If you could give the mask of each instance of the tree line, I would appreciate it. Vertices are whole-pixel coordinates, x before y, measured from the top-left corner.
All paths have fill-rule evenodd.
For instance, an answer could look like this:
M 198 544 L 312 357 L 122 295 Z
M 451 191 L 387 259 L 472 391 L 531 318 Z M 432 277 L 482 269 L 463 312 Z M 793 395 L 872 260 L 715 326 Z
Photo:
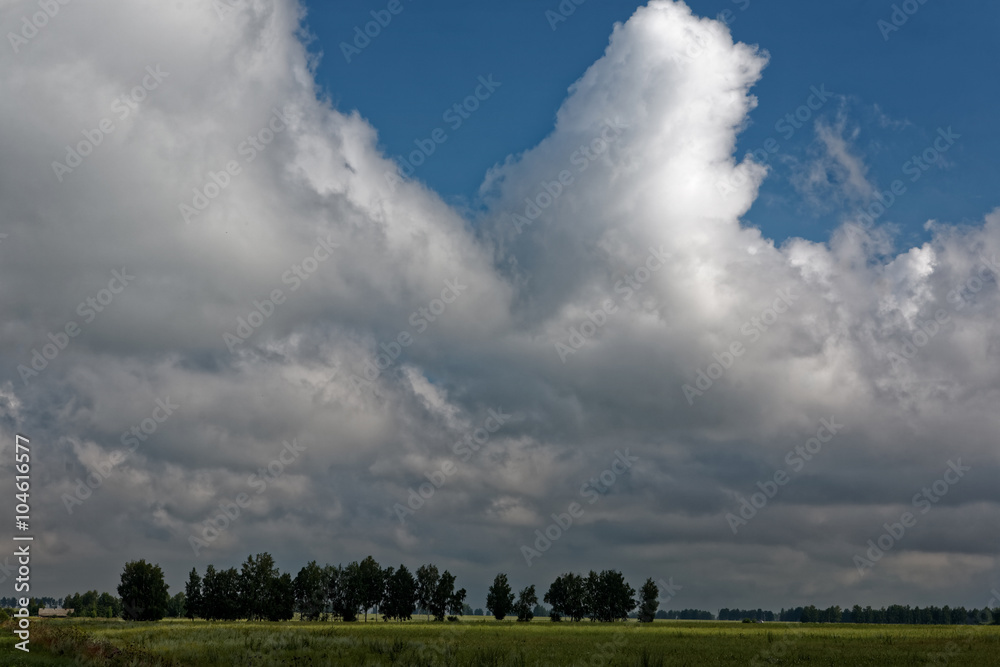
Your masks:
M 849 610 L 836 606 L 820 609 L 810 605 L 787 610 L 782 609 L 778 617 L 779 621 L 813 623 L 847 623 L 870 624 L 968 625 L 988 623 L 1000 625 L 1000 608 L 967 609 L 963 607 L 911 607 L 907 605 L 893 605 L 879 609 L 855 605 Z
M 465 588 L 456 588 L 456 576 L 432 564 L 422 565 L 412 572 L 404 565 L 383 567 L 371 556 L 345 565 L 319 565 L 312 560 L 294 576 L 279 571 L 270 553 L 247 557 L 239 570 L 234 567 L 219 571 L 210 563 L 202 577 L 193 567 L 183 591 L 170 598 L 161 567 L 142 560 L 126 563 L 117 590 L 120 598 L 95 591 L 71 595 L 58 602 L 78 616 L 120 617 L 126 620 L 156 621 L 168 616 L 222 620 L 291 620 L 298 611 L 302 620 L 354 622 L 372 613 L 386 620 L 407 621 L 419 612 L 437 621 L 457 620 L 458 615 L 471 613 Z M 570 572 L 556 577 L 542 597 L 552 622 L 584 620 L 609 623 L 633 617 L 644 623 L 659 618 L 714 620 L 711 612 L 694 609 L 658 611 L 659 586 L 649 577 L 637 592 L 616 569 L 584 575 Z M 768 610 L 719 609 L 718 620 L 770 621 L 814 623 L 959 624 L 1000 623 L 1000 608 L 930 607 L 891 606 L 877 609 L 855 605 L 849 610 L 834 605 L 823 610 L 811 605 L 781 610 L 778 614 Z M 516 595 L 505 573 L 498 573 L 489 589 L 485 609 L 499 621 L 513 615 L 521 622 L 530 621 L 542 610 L 534 584 L 524 587 Z M 57 606 L 52 598 L 43 598 L 44 602 Z M 0 606 L 6 606 L 7 598 L 0 598 Z
M 126 563 L 118 588 L 121 617 L 127 620 L 158 620 L 182 608 L 186 617 L 210 620 L 291 620 L 298 611 L 302 620 L 337 620 L 351 623 L 372 612 L 386 620 L 407 621 L 419 610 L 437 621 L 452 620 L 469 611 L 466 589 L 456 587 L 456 576 L 429 563 L 412 572 L 404 565 L 383 567 L 372 556 L 345 565 L 319 565 L 312 560 L 295 575 L 280 572 L 270 554 L 249 555 L 238 571 L 235 567 L 220 570 L 209 564 L 203 576 L 193 567 L 182 592 L 170 599 L 160 566 L 141 560 Z M 641 588 L 639 601 L 635 597 L 636 592 L 616 569 L 591 573 L 586 577 L 571 572 L 557 577 L 543 597 L 553 621 L 590 619 L 599 622 L 624 621 L 637 606 L 640 622 L 653 622 L 658 606 L 658 587 L 650 577 Z M 499 573 L 487 595 L 487 610 L 499 620 L 514 614 L 519 622 L 530 621 L 540 608 L 534 584 L 526 587 L 515 597 L 505 574 Z

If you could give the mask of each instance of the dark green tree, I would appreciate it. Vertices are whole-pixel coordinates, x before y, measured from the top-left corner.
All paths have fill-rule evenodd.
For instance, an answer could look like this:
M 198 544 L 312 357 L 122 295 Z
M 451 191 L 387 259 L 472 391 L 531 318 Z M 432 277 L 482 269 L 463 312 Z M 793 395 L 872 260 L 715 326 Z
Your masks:
M 189 578 L 185 585 L 186 607 L 186 616 L 191 619 L 204 616 L 202 609 L 202 581 L 195 567 L 189 574 Z
M 453 592 L 449 597 L 447 605 L 449 612 L 454 615 L 463 615 L 468 605 L 464 603 L 467 595 L 466 589 L 462 588 Z
M 259 554 L 255 557 L 249 556 L 242 566 L 239 581 L 239 597 L 240 617 L 245 618 L 250 621 L 263 620 L 268 618 L 273 582 L 279 575 L 272 556 L 266 552 Z
M 338 566 L 337 571 L 334 605 L 334 613 L 346 622 L 355 622 L 362 603 L 360 565 L 355 561 L 344 567 Z M 328 585 L 332 585 L 335 580 L 331 580 Z
M 181 618 L 185 616 L 186 612 L 186 597 L 184 592 L 178 592 L 175 596 L 171 597 L 168 603 L 166 616 L 172 618 Z
M 289 573 L 283 573 L 272 578 L 269 582 L 266 609 L 266 620 L 274 622 L 290 620 L 294 617 L 295 599 L 295 592 L 294 583 Z
M 563 576 L 564 585 L 564 614 L 577 623 L 587 616 L 586 591 L 583 576 L 573 573 L 569 573 Z
M 455 595 L 454 585 L 457 578 L 445 569 L 438 580 L 437 585 L 432 593 L 429 605 L 428 610 L 436 621 L 443 621 Z
M 98 598 L 96 605 L 97 616 L 103 618 L 113 618 L 118 616 L 119 610 L 119 604 L 117 599 L 109 593 L 103 591 Z
M 610 622 L 627 619 L 629 612 L 637 606 L 634 598 L 635 590 L 626 583 L 621 572 L 613 570 L 606 570 L 598 574 L 594 570 L 590 572 L 585 582 L 585 598 L 588 614 L 593 621 Z
M 420 607 L 427 611 L 429 621 L 434 595 L 437 590 L 440 577 L 438 569 L 434 564 L 421 565 L 416 571 L 417 593 L 417 602 Z
M 369 555 L 359 564 L 359 590 L 361 598 L 361 605 L 364 609 L 365 621 L 367 621 L 368 609 L 376 608 L 381 604 L 384 590 L 384 576 L 383 571 L 377 561 Z
M 553 582 L 543 597 L 543 601 L 547 604 L 551 605 L 550 614 L 550 619 L 555 622 L 562 621 L 562 616 L 567 615 L 566 606 L 567 606 L 566 591 L 566 585 L 562 576 L 558 576 Z
M 207 620 L 214 620 L 220 617 L 217 615 L 218 605 L 218 594 L 217 590 L 219 585 L 218 574 L 213 564 L 209 564 L 206 569 L 206 573 L 202 581 L 202 593 L 200 609 L 201 616 Z
M 401 564 L 398 570 L 394 571 L 388 578 L 386 584 L 385 598 L 383 603 L 382 612 L 385 617 L 402 621 L 411 619 L 417 605 L 417 581 L 406 567 Z
M 326 573 L 323 568 L 317 565 L 316 561 L 311 561 L 302 568 L 296 576 L 293 583 L 295 602 L 300 612 L 302 620 L 309 621 L 318 620 L 324 616 L 327 610 L 327 586 Z
M 234 566 L 218 572 L 219 590 L 221 598 L 219 607 L 222 614 L 221 619 L 226 620 L 234 620 L 246 618 L 241 607 L 240 596 L 240 573 Z
M 326 584 L 326 610 L 334 617 L 338 617 L 341 601 L 340 580 L 342 569 L 339 565 L 335 566 L 327 564 L 323 569 L 324 580 Z
M 79 596 L 77 616 L 91 618 L 97 617 L 97 602 L 99 598 L 99 593 L 95 590 L 85 592 Z
M 527 622 L 531 621 L 534 615 L 533 611 L 534 607 L 539 602 L 535 590 L 535 586 L 531 585 L 521 590 L 518 596 L 518 600 L 516 605 L 517 619 L 518 622 Z
M 148 563 L 144 560 L 126 562 L 117 591 L 122 600 L 124 620 L 151 621 L 161 620 L 166 613 L 169 599 L 168 588 L 164 581 L 163 572 L 159 566 Z
M 506 574 L 500 573 L 496 577 L 488 592 L 486 604 L 486 609 L 491 612 L 496 620 L 502 620 L 514 610 L 514 595 L 508 582 Z
M 240 573 L 234 568 L 218 571 L 210 564 L 202 581 L 202 615 L 208 620 L 235 620 L 243 617 L 241 613 L 240 594 Z
M 641 601 L 638 613 L 638 618 L 639 622 L 650 623 L 654 621 L 659 604 L 659 590 L 657 585 L 651 578 L 647 578 L 640 590 Z

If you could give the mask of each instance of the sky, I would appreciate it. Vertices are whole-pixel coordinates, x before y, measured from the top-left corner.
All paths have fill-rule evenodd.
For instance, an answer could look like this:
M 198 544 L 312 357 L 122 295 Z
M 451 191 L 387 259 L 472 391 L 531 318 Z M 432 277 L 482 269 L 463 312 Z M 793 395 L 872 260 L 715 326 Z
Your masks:
M 306 562 L 345 563 L 371 555 L 384 565 L 434 563 L 453 572 L 478 608 L 496 572 L 542 592 L 559 573 L 619 568 L 636 588 L 648 577 L 664 582 L 662 608 L 927 605 L 999 606 L 997 433 L 1000 210 L 989 167 L 1000 143 L 995 127 L 997 61 L 987 50 L 1000 9 L 988 3 L 882 3 L 702 2 L 462 3 L 259 0 L 70 3 L 39 19 L 36 2 L 0 2 L 0 309 L 0 493 L 13 497 L 15 434 L 31 439 L 32 594 L 58 596 L 93 588 L 113 591 L 126 559 L 159 562 L 177 593 L 191 568 L 238 566 L 248 554 L 267 551 L 293 576 Z M 0 586 L 13 582 L 1 556 Z

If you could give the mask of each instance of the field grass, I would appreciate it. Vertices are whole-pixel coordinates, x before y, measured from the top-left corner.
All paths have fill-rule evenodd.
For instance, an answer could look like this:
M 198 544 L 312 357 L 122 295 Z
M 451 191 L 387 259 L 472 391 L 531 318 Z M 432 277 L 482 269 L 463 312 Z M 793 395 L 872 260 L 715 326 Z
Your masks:
M 371 666 L 437 666 L 476 667 L 602 665 L 615 667 L 648 666 L 765 665 L 856 666 L 990 665 L 1000 663 L 1000 626 L 910 626 L 662 621 L 641 628 L 636 622 L 615 624 L 554 623 L 542 618 L 528 624 L 465 616 L 461 623 L 396 622 L 322 623 L 261 623 L 166 620 L 156 623 L 128 623 L 106 620 L 32 619 L 31 655 L 13 649 L 14 638 L 8 625 L 0 638 L 0 662 L 4 665 L 150 665 L 263 667 L 273 665 L 317 666 L 334 665 Z

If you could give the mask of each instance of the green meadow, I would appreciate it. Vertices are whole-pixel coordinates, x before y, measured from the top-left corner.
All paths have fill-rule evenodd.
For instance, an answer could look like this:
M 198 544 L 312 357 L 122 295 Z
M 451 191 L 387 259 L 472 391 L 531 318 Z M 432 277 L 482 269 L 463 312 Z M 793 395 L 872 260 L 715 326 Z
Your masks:
M 264 667 L 272 665 L 319 666 L 331 665 L 374 666 L 591 666 L 811 665 L 934 666 L 1000 664 L 1000 626 L 935 626 L 708 622 L 659 620 L 650 625 L 553 622 L 539 618 L 528 624 L 465 616 L 460 622 L 315 622 L 260 623 L 171 620 L 149 623 L 85 619 L 32 619 L 31 655 L 15 650 L 11 624 L 6 624 L 0 642 L 0 664 L 9 665 L 139 665 Z

